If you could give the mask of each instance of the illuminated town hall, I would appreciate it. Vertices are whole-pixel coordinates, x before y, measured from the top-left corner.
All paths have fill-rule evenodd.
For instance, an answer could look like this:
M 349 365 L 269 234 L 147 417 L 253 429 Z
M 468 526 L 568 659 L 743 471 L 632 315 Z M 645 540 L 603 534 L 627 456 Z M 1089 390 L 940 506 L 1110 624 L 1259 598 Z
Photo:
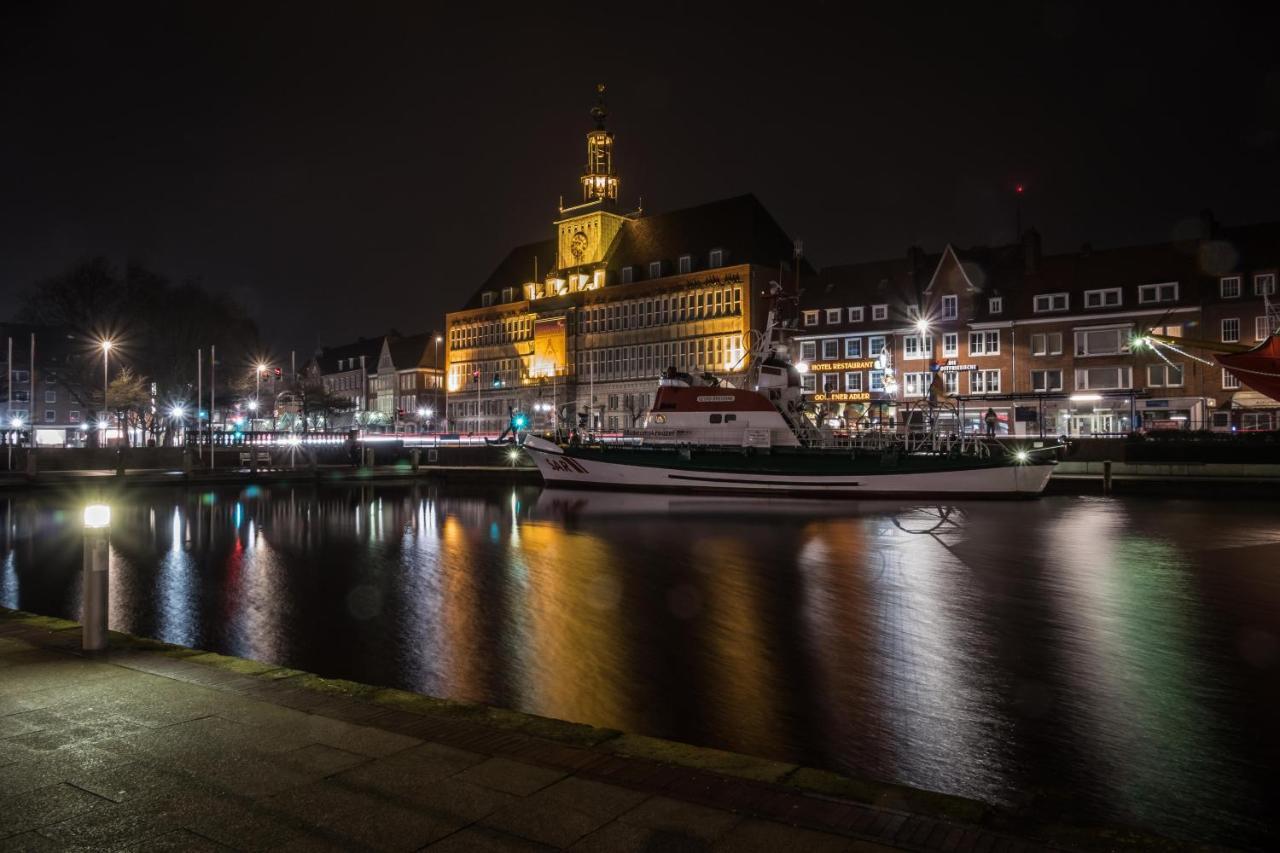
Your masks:
M 591 112 L 595 125 L 586 135 L 587 151 L 579 204 L 560 207 L 554 238 L 515 247 L 462 309 L 447 315 L 449 428 L 466 432 L 495 432 L 505 427 L 511 410 L 527 413 L 535 430 L 586 422 L 596 429 L 629 429 L 650 406 L 657 376 L 668 367 L 732 379 L 746 370 L 745 340 L 762 324 L 758 294 L 793 263 L 793 242 L 753 196 L 746 195 L 652 216 L 619 203 L 621 180 L 614 167 L 614 136 L 607 128 L 602 86 L 599 101 Z

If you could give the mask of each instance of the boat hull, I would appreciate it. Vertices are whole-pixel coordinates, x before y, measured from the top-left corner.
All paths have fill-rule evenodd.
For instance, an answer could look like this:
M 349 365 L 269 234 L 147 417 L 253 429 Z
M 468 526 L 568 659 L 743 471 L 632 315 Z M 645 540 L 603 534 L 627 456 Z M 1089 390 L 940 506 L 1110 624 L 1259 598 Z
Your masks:
M 545 440 L 530 438 L 524 445 L 548 485 L 577 488 L 743 494 L 775 494 L 846 497 L 903 496 L 1000 497 L 1035 497 L 1043 491 L 1054 468 L 1054 463 L 965 462 L 938 458 L 903 458 L 900 465 L 886 466 L 876 460 L 851 461 L 849 454 L 796 454 L 750 457 L 725 452 L 691 453 L 687 460 L 674 453 L 619 448 L 610 450 L 566 449 Z

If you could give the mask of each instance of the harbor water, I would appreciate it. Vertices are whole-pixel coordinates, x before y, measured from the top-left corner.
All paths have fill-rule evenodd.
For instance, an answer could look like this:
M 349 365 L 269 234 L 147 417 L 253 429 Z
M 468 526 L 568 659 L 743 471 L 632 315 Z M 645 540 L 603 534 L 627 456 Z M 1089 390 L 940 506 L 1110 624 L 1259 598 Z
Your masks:
M 1053 497 L 1030 501 L 951 503 L 767 500 L 394 484 L 383 486 L 289 486 L 135 490 L 113 503 L 109 618 L 112 629 L 339 677 L 747 753 L 989 801 L 1059 821 L 1132 824 L 1176 837 L 1263 848 L 1275 831 L 1267 797 L 1280 760 L 1280 503 Z M 80 615 L 81 500 L 69 495 L 29 494 L 0 498 L 4 527 L 0 605 L 75 619 Z

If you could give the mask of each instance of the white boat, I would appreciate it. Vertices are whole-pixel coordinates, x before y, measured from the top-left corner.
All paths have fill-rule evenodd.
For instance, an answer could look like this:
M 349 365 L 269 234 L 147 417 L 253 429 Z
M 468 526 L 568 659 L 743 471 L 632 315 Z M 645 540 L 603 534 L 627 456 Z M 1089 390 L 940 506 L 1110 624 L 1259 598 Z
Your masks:
M 548 486 L 710 493 L 870 497 L 874 496 L 1029 497 L 1042 493 L 1056 464 L 1056 447 L 1034 442 L 1003 442 L 938 431 L 934 408 L 919 407 L 894 430 L 867 429 L 837 433 L 816 424 L 804 405 L 801 375 L 789 360 L 771 309 L 765 333 L 753 350 L 747 375 L 751 388 L 732 388 L 707 375 L 699 379 L 669 369 L 660 382 L 653 406 L 638 429 L 602 440 L 573 438 L 563 443 L 531 435 L 522 442 Z

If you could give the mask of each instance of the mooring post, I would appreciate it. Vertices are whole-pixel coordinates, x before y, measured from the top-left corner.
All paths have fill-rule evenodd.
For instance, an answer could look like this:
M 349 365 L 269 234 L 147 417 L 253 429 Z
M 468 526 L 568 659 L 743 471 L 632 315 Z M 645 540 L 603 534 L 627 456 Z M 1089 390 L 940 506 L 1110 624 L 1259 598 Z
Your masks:
M 1105 495 L 1111 494 L 1112 488 L 1112 460 L 1105 460 L 1103 464 L 1103 491 Z
M 420 464 L 420 448 L 413 448 L 411 451 L 411 460 L 412 470 L 414 473 L 418 473 Z
M 83 580 L 82 605 L 82 649 L 86 651 L 100 651 L 107 647 L 107 625 L 109 578 L 109 541 L 110 507 L 103 504 L 86 506 L 84 513 Z

